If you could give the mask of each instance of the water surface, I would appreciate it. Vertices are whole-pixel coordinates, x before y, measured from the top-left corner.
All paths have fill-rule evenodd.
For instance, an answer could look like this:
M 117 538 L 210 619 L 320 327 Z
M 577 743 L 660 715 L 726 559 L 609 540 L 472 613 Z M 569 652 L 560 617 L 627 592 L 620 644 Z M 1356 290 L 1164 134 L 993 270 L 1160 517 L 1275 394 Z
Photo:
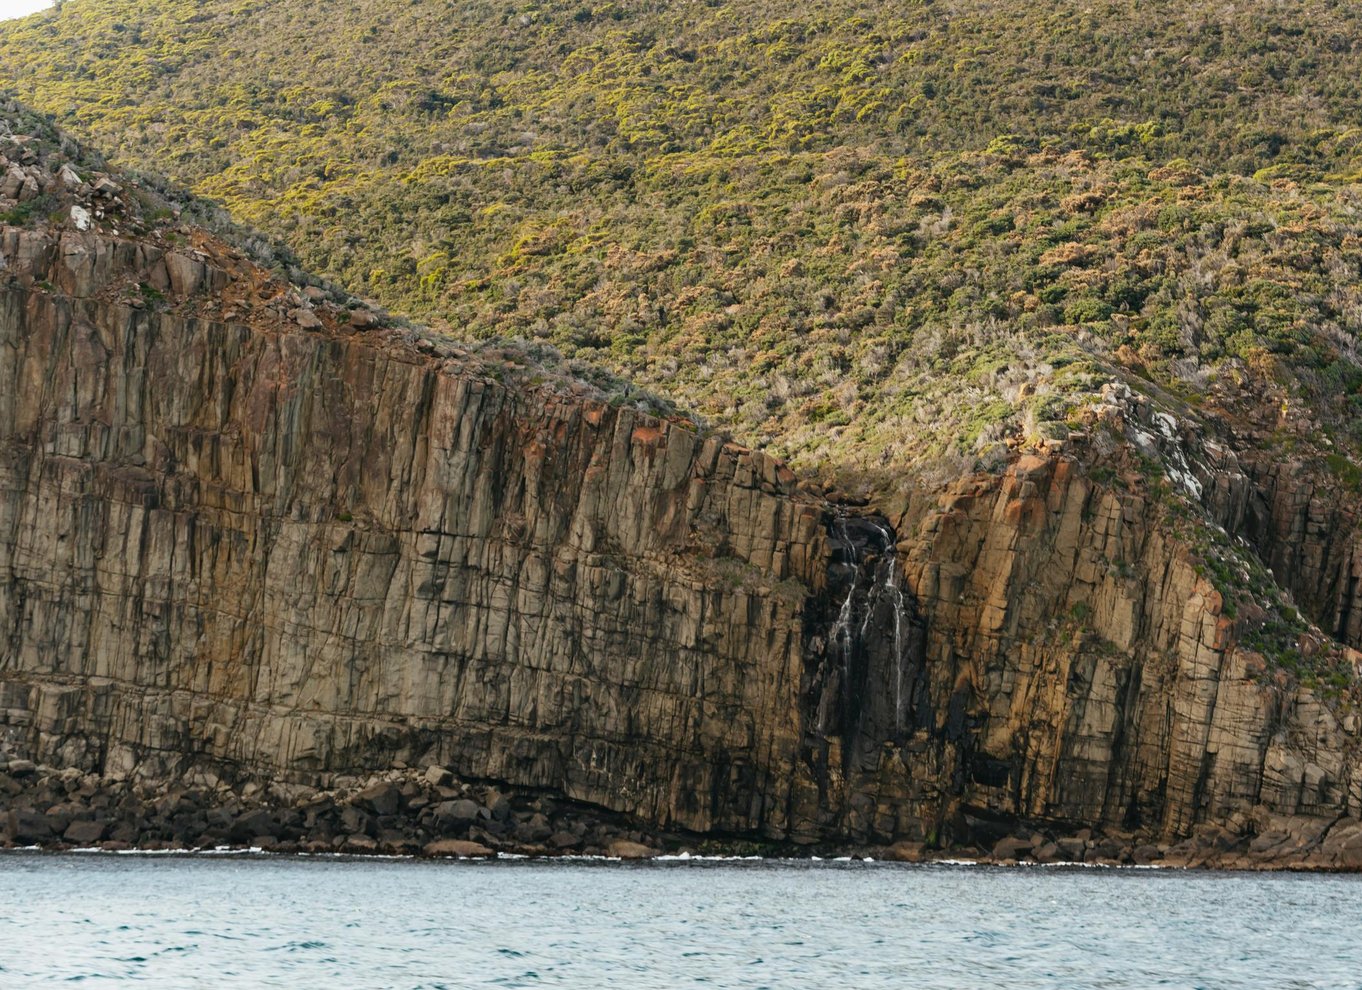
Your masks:
M 0 987 L 351 988 L 767 988 L 869 990 L 880 988 L 1056 988 L 1362 988 L 1362 877 L 1217 873 L 771 862 L 641 864 L 509 862 L 477 863 L 289 858 L 0 854 Z

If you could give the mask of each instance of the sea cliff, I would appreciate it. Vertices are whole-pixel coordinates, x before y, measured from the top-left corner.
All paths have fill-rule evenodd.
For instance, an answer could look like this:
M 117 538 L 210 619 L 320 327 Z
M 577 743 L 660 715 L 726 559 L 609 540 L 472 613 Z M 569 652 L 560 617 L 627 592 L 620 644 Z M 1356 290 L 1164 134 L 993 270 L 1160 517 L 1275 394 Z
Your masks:
M 908 859 L 951 847 L 1022 858 L 1362 868 L 1362 776 L 1355 697 L 1360 610 L 1355 509 L 1312 464 L 1265 456 L 1251 420 L 1237 436 L 1214 420 L 1179 421 L 1121 385 L 1070 442 L 1015 447 L 1004 468 L 857 504 L 683 418 L 659 418 L 510 348 L 474 350 L 431 338 L 322 291 L 292 286 L 210 232 L 153 213 L 124 177 L 69 165 L 39 141 L 9 141 L 0 168 L 12 220 L 0 228 L 0 765 L 0 831 L 12 841 L 112 841 L 123 843 L 276 840 L 341 847 L 356 834 L 414 849 L 445 838 L 547 851 L 542 796 L 615 821 L 645 848 L 684 842 L 889 849 Z M 1253 634 L 1279 606 L 1305 616 L 1279 632 L 1332 680 L 1285 669 Z M 436 806 L 470 794 L 473 813 L 436 815 Z M 555 848 L 605 848 L 605 831 Z

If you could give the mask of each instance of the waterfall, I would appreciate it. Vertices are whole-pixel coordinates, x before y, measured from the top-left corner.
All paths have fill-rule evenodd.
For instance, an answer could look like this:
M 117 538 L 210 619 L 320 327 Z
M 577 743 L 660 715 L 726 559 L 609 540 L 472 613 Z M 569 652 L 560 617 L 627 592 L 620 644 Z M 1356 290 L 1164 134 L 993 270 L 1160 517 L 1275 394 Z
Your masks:
M 872 519 L 883 540 L 861 634 L 864 641 L 876 609 L 877 596 L 886 596 L 892 613 L 893 631 L 891 656 L 894 680 L 894 733 L 897 738 L 903 731 L 903 681 L 906 656 L 903 629 L 905 602 L 900 583 L 900 569 L 898 565 L 895 536 L 891 528 L 877 520 Z
M 824 685 L 819 704 L 817 727 L 820 736 L 827 736 L 831 704 L 843 693 L 851 674 L 851 665 L 857 643 L 853 635 L 853 625 L 854 603 L 860 575 L 860 554 L 857 546 L 849 535 L 845 517 L 839 517 L 834 525 L 842 546 L 851 557 L 852 578 L 848 583 L 847 591 L 829 634 L 829 649 L 836 654 L 838 662 L 824 679 Z
M 911 602 L 903 589 L 894 533 L 884 520 L 874 517 L 842 515 L 831 521 L 830 534 L 837 552 L 830 572 L 832 601 L 841 600 L 828 630 L 823 660 L 813 681 L 817 700 L 815 725 L 820 738 L 836 733 L 848 739 L 870 729 L 875 736 L 902 737 L 907 719 L 905 697 L 906 669 L 911 663 Z
M 889 598 L 893 620 L 892 657 L 894 676 L 894 733 L 896 738 L 902 734 L 904 717 L 903 696 L 904 667 L 906 659 L 903 625 L 905 602 L 900 583 L 900 574 L 893 536 L 886 528 L 887 547 L 880 570 L 887 571 L 887 576 L 878 572 L 876 576 L 876 588 L 882 588 Z M 874 612 L 873 607 L 867 610 L 867 626 L 869 617 Z

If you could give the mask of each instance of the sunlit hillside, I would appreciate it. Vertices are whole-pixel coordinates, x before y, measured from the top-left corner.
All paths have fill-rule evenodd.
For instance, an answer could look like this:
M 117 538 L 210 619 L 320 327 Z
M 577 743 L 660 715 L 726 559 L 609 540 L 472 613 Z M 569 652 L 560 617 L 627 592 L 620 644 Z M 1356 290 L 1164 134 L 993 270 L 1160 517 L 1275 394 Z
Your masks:
M 459 3 L 332 0 L 309 2 L 70 0 L 60 10 L 0 26 L 0 71 L 17 93 L 129 165 L 169 174 L 293 247 L 309 267 L 451 334 L 532 338 L 666 392 L 706 419 L 810 467 L 826 463 L 894 478 L 907 467 L 995 464 L 1007 438 L 1063 437 L 1104 383 L 1123 376 L 1171 403 L 1278 394 L 1313 411 L 1311 430 L 1351 449 L 1362 381 L 1355 348 L 1362 329 L 1362 50 L 1362 7 L 1344 2 L 1034 4 L 1011 0 L 869 4 L 854 2 Z

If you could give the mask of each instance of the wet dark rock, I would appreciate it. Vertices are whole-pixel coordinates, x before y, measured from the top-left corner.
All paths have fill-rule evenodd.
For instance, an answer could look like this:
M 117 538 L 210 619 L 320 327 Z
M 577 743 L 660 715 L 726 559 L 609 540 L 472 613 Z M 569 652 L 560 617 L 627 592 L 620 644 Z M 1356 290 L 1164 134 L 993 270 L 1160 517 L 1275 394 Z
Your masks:
M 340 827 L 343 832 L 352 835 L 362 834 L 367 835 L 372 833 L 374 826 L 373 818 L 362 810 L 353 806 L 345 806 L 340 813 Z
M 13 816 L 13 826 L 12 837 L 18 844 L 35 844 L 47 842 L 60 834 L 54 827 L 54 822 L 46 815 L 35 811 L 19 809 Z
M 554 849 L 561 850 L 578 849 L 582 844 L 582 838 L 578 835 L 568 831 L 557 831 L 550 835 L 547 841 L 547 845 Z
M 97 843 L 104 838 L 108 830 L 108 826 L 105 822 L 86 820 L 72 822 L 65 830 L 62 837 L 66 842 L 78 845 L 89 845 Z
M 109 841 L 123 843 L 130 847 L 135 846 L 142 834 L 142 830 L 137 822 L 124 820 L 114 826 L 109 835 Z
M 1087 848 L 1087 842 L 1085 837 L 1064 837 L 1057 840 L 1056 844 L 1058 848 L 1060 861 L 1072 863 L 1082 862 Z
M 682 842 L 639 827 L 639 823 L 553 796 L 460 781 L 452 776 L 432 775 L 446 783 L 432 784 L 423 769 L 372 782 L 357 793 L 352 782 L 335 792 L 271 790 L 249 785 L 233 791 L 168 790 L 40 767 L 32 775 L 0 778 L 0 844 L 159 849 L 254 847 L 273 852 L 342 852 L 348 854 L 422 855 L 430 847 L 447 851 L 430 855 L 466 855 L 453 850 L 479 849 L 535 855 L 604 855 L 622 858 L 651 858 L 665 849 L 680 850 Z M 1309 820 L 1254 812 L 1231 828 L 1198 827 L 1190 838 L 1171 846 L 1119 830 L 1052 835 L 1012 823 L 1012 833 L 990 843 L 986 851 L 958 846 L 940 852 L 953 857 L 1046 863 L 1075 860 L 1095 863 L 1237 868 L 1294 865 L 1320 869 L 1362 870 L 1362 822 L 1351 818 Z M 872 849 L 874 859 L 917 863 L 934 855 L 921 841 L 906 839 Z M 848 847 L 811 846 L 807 853 L 845 855 Z M 394 790 L 401 800 L 392 814 L 373 814 L 374 807 L 389 808 Z M 741 846 L 712 845 L 713 851 L 740 850 Z M 437 845 L 443 840 L 471 845 Z
M 1136 865 L 1148 865 L 1155 864 L 1163 858 L 1162 852 L 1156 845 L 1144 844 L 1134 848 L 1131 858 Z
M 45 817 L 51 830 L 54 835 L 62 835 L 70 824 L 78 815 L 71 810 L 57 805 L 45 811 Z
M 433 813 L 436 819 L 443 828 L 451 828 L 459 826 L 466 826 L 480 819 L 490 818 L 490 813 L 484 808 L 472 800 L 466 799 L 441 802 L 433 808 Z
M 278 827 L 273 815 L 267 809 L 257 808 L 244 813 L 232 823 L 228 836 L 233 842 L 250 842 L 254 845 L 254 839 L 263 836 L 276 837 Z
M 402 792 L 394 784 L 387 782 L 377 782 L 360 791 L 355 797 L 355 802 L 371 810 L 376 816 L 390 816 L 396 813 L 402 806 Z
M 538 844 L 548 839 L 553 834 L 553 830 L 543 815 L 537 815 L 529 821 L 517 824 L 513 833 L 518 841 L 529 844 Z

